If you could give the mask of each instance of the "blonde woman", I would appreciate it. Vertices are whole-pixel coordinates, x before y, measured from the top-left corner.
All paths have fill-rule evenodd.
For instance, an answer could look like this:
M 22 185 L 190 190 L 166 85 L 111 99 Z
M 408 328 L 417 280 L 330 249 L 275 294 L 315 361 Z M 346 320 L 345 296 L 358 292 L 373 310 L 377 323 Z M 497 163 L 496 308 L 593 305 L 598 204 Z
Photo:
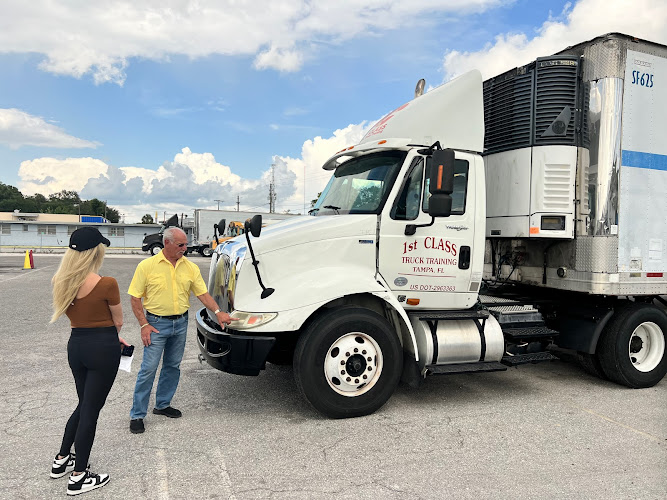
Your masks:
M 72 470 L 68 483 L 67 495 L 75 495 L 101 487 L 108 483 L 110 478 L 108 474 L 94 474 L 88 468 L 88 462 L 95 434 L 98 417 L 117 374 L 122 346 L 128 344 L 119 335 L 123 322 L 123 317 L 118 284 L 114 278 L 97 275 L 103 261 L 106 247 L 111 244 L 95 227 L 82 227 L 72 233 L 69 246 L 52 281 L 54 311 L 51 322 L 55 321 L 65 313 L 70 319 L 72 330 L 67 349 L 69 363 L 75 382 L 79 400 L 78 405 L 67 422 L 59 454 L 55 457 L 50 475 L 54 478 L 62 477 Z M 70 451 L 73 444 L 76 450 L 76 455 Z

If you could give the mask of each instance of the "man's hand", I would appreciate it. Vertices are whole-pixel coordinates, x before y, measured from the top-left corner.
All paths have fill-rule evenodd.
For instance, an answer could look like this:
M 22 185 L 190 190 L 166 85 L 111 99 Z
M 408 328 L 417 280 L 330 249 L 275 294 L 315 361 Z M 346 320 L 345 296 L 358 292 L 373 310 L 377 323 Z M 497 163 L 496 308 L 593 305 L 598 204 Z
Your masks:
M 150 345 L 151 343 L 151 336 L 152 332 L 159 333 L 159 331 L 149 324 L 148 324 L 141 328 L 141 336 L 142 342 L 145 347 Z
M 203 305 L 211 311 L 214 311 L 218 309 L 218 305 L 208 292 L 203 294 L 196 297 L 201 301 Z M 221 311 L 215 314 L 218 323 L 224 328 L 226 324 L 239 319 L 230 317 L 228 313 Z
M 232 318 L 228 313 L 221 311 L 216 314 L 216 318 L 219 324 L 224 327 L 226 325 L 224 324 L 229 324 L 233 321 L 238 320 L 238 318 Z

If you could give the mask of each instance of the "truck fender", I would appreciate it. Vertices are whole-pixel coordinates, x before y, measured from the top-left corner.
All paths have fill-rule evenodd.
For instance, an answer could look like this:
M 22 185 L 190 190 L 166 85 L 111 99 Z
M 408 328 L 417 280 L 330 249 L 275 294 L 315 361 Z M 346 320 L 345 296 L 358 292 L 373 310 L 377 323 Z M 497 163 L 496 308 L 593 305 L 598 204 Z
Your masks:
M 378 281 L 382 284 L 386 291 L 382 292 L 372 292 L 372 294 L 386 302 L 399 316 L 403 321 L 404 326 L 409 334 L 412 345 L 412 351 L 404 348 L 404 352 L 410 352 L 414 357 L 415 361 L 419 361 L 417 345 L 414 330 L 407 314 L 393 293 L 389 292 L 389 287 L 381 276 L 377 275 Z
M 591 319 L 574 316 L 567 316 L 560 319 L 557 326 L 560 333 L 555 342 L 560 347 L 574 350 L 590 354 L 595 354 L 597 344 L 602 332 L 609 321 L 614 314 L 614 310 L 611 309 L 598 316 L 600 320 L 592 321 Z
M 325 280 L 321 269 L 312 269 L 305 272 L 288 274 L 275 278 L 265 278 L 268 287 L 274 280 L 281 283 L 269 297 L 261 299 L 261 290 L 255 278 L 243 281 L 243 286 L 250 285 L 253 289 L 237 290 L 239 297 L 244 297 L 235 304 L 237 309 L 243 311 L 266 312 L 279 311 L 278 317 L 271 322 L 253 329 L 257 334 L 278 331 L 297 331 L 318 310 L 325 305 L 350 296 L 367 294 L 375 296 L 391 307 L 403 321 L 405 330 L 409 333 L 412 350 L 417 358 L 416 340 L 412 326 L 405 311 L 382 278 L 378 275 L 369 274 L 367 268 L 360 267 L 354 273 L 348 268 L 340 268 L 332 267 L 327 269 Z M 307 303 L 297 308 L 290 307 L 290 304 L 298 303 L 305 298 L 311 299 Z M 397 335 L 402 343 L 404 339 L 398 330 Z M 350 279 L 351 274 L 355 280 Z

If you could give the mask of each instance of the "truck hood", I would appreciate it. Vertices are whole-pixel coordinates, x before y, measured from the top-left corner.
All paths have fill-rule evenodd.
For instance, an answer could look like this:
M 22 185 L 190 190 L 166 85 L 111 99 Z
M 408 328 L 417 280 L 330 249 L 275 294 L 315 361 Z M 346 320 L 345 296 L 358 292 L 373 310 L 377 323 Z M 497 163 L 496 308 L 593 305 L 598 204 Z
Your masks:
M 251 243 L 256 256 L 293 246 L 297 246 L 319 241 L 343 238 L 357 237 L 375 241 L 377 216 L 373 214 L 355 214 L 351 215 L 311 216 L 295 217 L 262 229 L 260 236 L 256 238 L 250 236 Z M 245 236 L 242 236 L 243 240 L 245 243 Z

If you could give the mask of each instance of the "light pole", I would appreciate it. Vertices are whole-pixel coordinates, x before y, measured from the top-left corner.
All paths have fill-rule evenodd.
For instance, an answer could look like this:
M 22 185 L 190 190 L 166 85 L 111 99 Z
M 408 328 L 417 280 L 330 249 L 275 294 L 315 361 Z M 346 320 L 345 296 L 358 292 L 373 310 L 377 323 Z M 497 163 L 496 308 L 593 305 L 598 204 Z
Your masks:
M 78 221 L 80 224 L 81 220 L 80 209 L 80 205 L 81 204 L 77 203 L 73 205 L 78 208 Z
M 215 199 L 217 200 L 213 200 L 217 202 L 217 210 L 220 210 L 219 206 L 221 205 L 219 204 L 225 200 L 221 200 Z

